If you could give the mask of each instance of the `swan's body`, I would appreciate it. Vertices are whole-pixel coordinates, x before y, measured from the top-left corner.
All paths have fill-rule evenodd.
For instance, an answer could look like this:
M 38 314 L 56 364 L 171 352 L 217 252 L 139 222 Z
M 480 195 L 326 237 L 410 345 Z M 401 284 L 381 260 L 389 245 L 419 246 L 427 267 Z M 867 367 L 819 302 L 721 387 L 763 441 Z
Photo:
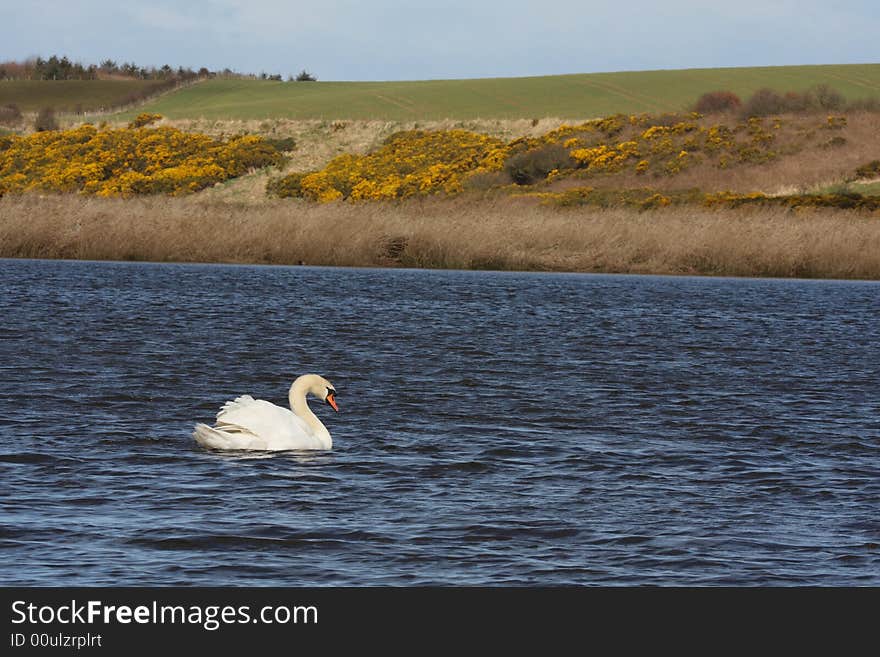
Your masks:
M 281 407 L 264 400 L 257 400 L 247 394 L 225 403 L 216 417 L 215 427 L 210 427 L 201 423 L 196 424 L 193 436 L 200 445 L 213 449 L 274 451 L 299 449 L 328 450 L 332 448 L 332 438 L 324 425 L 310 409 L 306 400 L 307 394 L 312 394 L 339 411 L 335 401 L 336 390 L 329 381 L 315 374 L 306 374 L 296 379 L 290 388 L 289 397 L 291 409 Z

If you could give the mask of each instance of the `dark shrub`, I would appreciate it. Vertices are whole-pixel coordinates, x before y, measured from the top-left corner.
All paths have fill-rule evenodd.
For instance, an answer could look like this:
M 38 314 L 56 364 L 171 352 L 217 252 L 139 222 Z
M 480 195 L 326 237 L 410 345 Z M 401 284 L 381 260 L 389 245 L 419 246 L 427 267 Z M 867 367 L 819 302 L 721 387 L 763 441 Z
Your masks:
M 383 248 L 383 257 L 399 262 L 403 256 L 409 241 L 407 237 L 403 236 L 397 236 L 395 237 L 389 237 L 384 241 Z
M 280 152 L 261 138 L 256 141 L 251 141 L 235 139 L 230 140 L 226 147 L 227 161 L 224 167 L 231 175 L 236 176 L 241 175 L 250 170 L 262 168 L 281 164 L 285 160 Z
M 786 103 L 784 98 L 769 88 L 764 88 L 757 91 L 747 100 L 742 109 L 742 114 L 747 117 L 756 117 L 780 114 L 786 111 Z
M 529 185 L 544 179 L 552 170 L 562 170 L 574 168 L 576 163 L 570 155 L 568 150 L 559 144 L 550 144 L 530 150 L 518 153 L 508 158 L 504 165 L 504 170 L 512 181 L 519 185 Z
M 497 187 L 501 187 L 510 182 L 508 176 L 502 171 L 487 171 L 472 174 L 464 179 L 463 183 L 464 189 L 479 191 L 487 191 Z
M 39 110 L 34 126 L 37 132 L 56 130 L 58 129 L 58 125 L 55 116 L 53 108 L 43 108 Z
M 652 116 L 649 123 L 653 126 L 671 127 L 683 121 L 684 119 L 680 114 L 672 112 L 673 113 L 663 113 Z
M 317 77 L 311 74 L 305 70 L 302 70 L 296 77 L 296 81 L 317 81 Z
M 838 92 L 826 84 L 822 84 L 814 87 L 806 92 L 807 104 L 810 109 L 825 111 L 834 111 L 842 109 L 846 103 L 844 97 Z
M 788 92 L 782 96 L 770 89 L 765 88 L 758 91 L 747 101 L 742 109 L 742 115 L 746 117 L 756 117 L 780 114 L 788 112 L 794 113 L 809 112 L 838 111 L 847 106 L 845 99 L 841 94 L 829 86 L 822 83 L 801 94 L 794 92 Z
M 711 114 L 738 111 L 742 104 L 740 99 L 736 94 L 726 91 L 716 91 L 703 94 L 697 101 L 694 107 L 694 111 L 703 114 Z
M 264 140 L 280 152 L 285 152 L 294 150 L 296 147 L 296 143 L 294 137 L 286 137 L 282 138 L 267 138 Z
M 301 183 L 304 177 L 309 174 L 306 172 L 296 172 L 277 179 L 271 180 L 267 183 L 266 190 L 268 194 L 277 196 L 281 198 L 294 197 L 303 197 Z
M 874 160 L 855 169 L 855 174 L 856 178 L 871 178 L 880 176 L 880 160 Z

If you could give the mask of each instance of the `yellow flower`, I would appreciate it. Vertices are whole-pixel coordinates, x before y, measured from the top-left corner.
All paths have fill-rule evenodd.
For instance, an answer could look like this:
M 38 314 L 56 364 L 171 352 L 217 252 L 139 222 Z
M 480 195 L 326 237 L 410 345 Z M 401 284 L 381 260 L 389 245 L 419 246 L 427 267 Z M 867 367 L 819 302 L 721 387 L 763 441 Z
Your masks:
M 250 169 L 280 163 L 281 154 L 259 137 L 247 136 L 225 142 L 202 134 L 182 132 L 170 127 L 151 129 L 133 128 L 100 131 L 89 124 L 69 130 L 44 132 L 12 139 L 7 148 L 0 150 L 0 188 L 8 192 L 20 192 L 32 189 L 55 191 L 73 191 L 104 196 L 157 193 L 178 194 L 189 193 L 245 172 Z
M 436 131 L 414 130 L 392 134 L 378 150 L 366 155 L 345 154 L 331 160 L 324 169 L 306 174 L 293 174 L 270 184 L 270 191 L 281 196 L 300 196 L 320 202 L 344 198 L 356 201 L 389 199 L 441 193 L 454 194 L 463 190 L 462 182 L 465 177 L 479 171 L 495 171 L 501 169 L 510 149 L 501 140 L 483 135 L 462 130 Z

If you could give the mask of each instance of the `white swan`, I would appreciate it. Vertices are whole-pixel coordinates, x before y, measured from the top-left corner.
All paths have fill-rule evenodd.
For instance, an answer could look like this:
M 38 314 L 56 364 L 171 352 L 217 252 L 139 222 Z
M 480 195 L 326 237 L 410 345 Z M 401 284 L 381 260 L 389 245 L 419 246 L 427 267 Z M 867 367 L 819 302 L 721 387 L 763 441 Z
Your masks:
M 249 395 L 240 396 L 233 401 L 226 402 L 216 417 L 216 422 L 213 428 L 201 423 L 196 424 L 193 436 L 200 445 L 209 448 L 227 450 L 250 450 L 271 451 L 301 449 L 328 450 L 332 448 L 332 439 L 328 430 L 308 406 L 305 396 L 310 393 L 325 402 L 338 412 L 335 387 L 328 381 L 317 374 L 306 374 L 297 378 L 290 387 L 289 400 L 292 411 L 263 400 L 256 400 Z

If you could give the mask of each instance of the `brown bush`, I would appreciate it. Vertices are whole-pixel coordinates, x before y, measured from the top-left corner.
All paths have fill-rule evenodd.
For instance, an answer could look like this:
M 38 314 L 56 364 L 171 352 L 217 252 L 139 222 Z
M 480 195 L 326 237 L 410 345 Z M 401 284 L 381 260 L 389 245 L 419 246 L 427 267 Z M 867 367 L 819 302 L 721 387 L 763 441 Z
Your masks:
M 742 105 L 740 98 L 734 93 L 727 91 L 714 91 L 702 95 L 697 101 L 694 107 L 694 111 L 703 114 L 712 114 L 738 111 Z
M 787 104 L 784 98 L 774 91 L 768 88 L 762 88 L 755 92 L 744 104 L 742 110 L 742 114 L 747 117 L 756 117 L 780 114 L 784 113 L 787 108 Z
M 821 84 L 811 88 L 802 94 L 795 92 L 788 92 L 782 95 L 768 88 L 760 89 L 751 97 L 747 100 L 742 109 L 742 115 L 746 117 L 756 117 L 789 113 L 836 111 L 844 109 L 847 105 L 845 98 L 836 90 L 825 84 Z
M 784 94 L 783 101 L 784 105 L 787 111 L 796 112 L 803 112 L 808 110 L 810 106 L 810 100 L 806 95 L 791 91 Z
M 814 87 L 806 92 L 807 103 L 808 109 L 814 109 L 820 111 L 837 111 L 843 109 L 846 104 L 845 98 L 836 90 L 825 84 L 821 84 Z

